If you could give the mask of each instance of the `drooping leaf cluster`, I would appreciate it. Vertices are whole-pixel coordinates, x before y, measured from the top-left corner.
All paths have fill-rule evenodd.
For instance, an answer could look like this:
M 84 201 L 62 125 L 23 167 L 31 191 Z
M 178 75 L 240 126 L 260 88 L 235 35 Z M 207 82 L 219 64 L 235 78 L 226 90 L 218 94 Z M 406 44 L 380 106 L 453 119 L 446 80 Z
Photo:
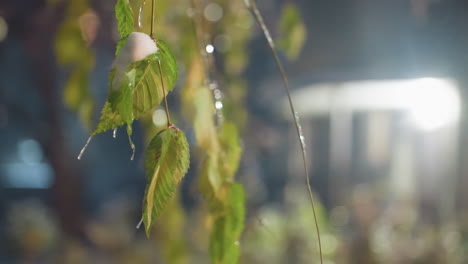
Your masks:
M 245 200 L 242 185 L 235 183 L 234 178 L 240 162 L 241 152 L 237 127 L 231 122 L 224 122 L 218 127 L 215 123 L 214 115 L 215 111 L 213 96 L 209 88 L 204 84 L 201 71 L 202 67 L 199 57 L 194 57 L 184 90 L 183 101 L 186 113 L 193 122 L 194 131 L 197 144 L 204 158 L 198 160 L 201 167 L 200 172 L 199 186 L 208 203 L 210 217 L 213 219 L 209 245 L 211 262 L 218 264 L 238 263 L 240 248 L 239 238 L 242 232 L 245 214 Z
M 131 146 L 135 150 L 131 137 L 133 121 L 140 118 L 147 112 L 160 104 L 169 91 L 174 89 L 178 73 L 175 59 L 168 47 L 162 40 L 156 40 L 157 51 L 141 60 L 131 62 L 122 70 L 115 65 L 111 70 L 109 80 L 110 87 L 107 99 L 102 111 L 100 119 L 79 157 L 80 157 L 92 137 L 108 130 L 115 129 L 120 126 L 127 124 L 127 132 Z M 177 185 L 188 170 L 189 162 L 189 152 L 187 140 L 184 133 L 169 123 L 168 127 L 156 135 L 150 143 L 146 153 L 145 168 L 148 182 L 143 203 L 143 221 L 148 237 L 154 223 L 166 206 L 176 189 Z M 134 18 L 133 11 L 128 0 L 117 0 L 115 7 L 116 18 L 121 39 L 117 44 L 116 57 L 120 55 L 121 50 L 129 40 L 128 36 L 134 32 Z
M 126 69 L 122 76 L 119 76 L 122 80 L 119 87 L 112 87 L 116 72 L 115 68 L 111 71 L 110 80 L 111 88 L 99 122 L 96 128 L 91 135 L 95 135 L 120 126 L 126 124 L 130 127 L 134 120 L 138 119 L 144 114 L 155 106 L 161 103 L 165 95 L 162 88 L 164 84 L 166 92 L 173 90 L 177 79 L 177 67 L 175 59 L 168 47 L 163 41 L 157 40 L 158 52 L 148 56 L 143 60 L 131 63 Z M 161 74 L 159 70 L 159 63 L 161 66 Z

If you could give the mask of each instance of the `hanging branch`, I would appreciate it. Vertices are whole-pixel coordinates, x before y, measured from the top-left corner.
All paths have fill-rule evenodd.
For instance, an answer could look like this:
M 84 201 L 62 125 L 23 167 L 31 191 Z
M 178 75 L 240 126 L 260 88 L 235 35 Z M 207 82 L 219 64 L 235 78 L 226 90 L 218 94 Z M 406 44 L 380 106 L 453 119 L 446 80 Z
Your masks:
M 175 128 L 172 123 L 170 117 L 169 108 L 168 106 L 167 95 L 163 79 L 163 75 L 161 67 L 161 62 L 162 61 L 158 60 L 158 67 L 160 78 L 161 85 L 163 93 L 165 108 L 166 115 L 167 119 L 167 127 L 170 128 Z M 155 12 L 155 0 L 152 0 L 151 9 L 151 17 L 150 32 L 150 36 L 157 44 L 157 42 L 154 36 L 154 32 Z
M 313 213 L 317 235 L 319 249 L 320 259 L 320 263 L 323 264 L 322 247 L 321 243 L 320 230 L 318 224 L 315 207 L 314 200 L 311 188 L 308 170 L 306 149 L 305 148 L 304 137 L 300 123 L 298 114 L 295 109 L 294 104 L 292 100 L 290 91 L 289 84 L 285 71 L 281 62 L 279 59 L 274 42 L 260 12 L 257 7 L 254 0 L 244 0 L 245 4 L 247 8 L 251 13 L 254 17 L 261 28 L 271 51 L 278 69 L 281 75 L 283 83 L 287 96 L 290 108 L 292 114 L 294 119 L 294 123 L 300 144 L 302 155 L 304 171 L 308 193 Z
M 163 79 L 162 74 L 161 63 L 162 62 L 158 61 L 158 68 L 160 76 L 160 79 L 164 96 L 164 101 L 166 113 L 167 120 L 167 124 L 168 128 L 172 128 L 174 127 L 171 122 L 169 110 L 167 99 L 166 89 L 165 88 Z
M 206 50 L 207 42 L 206 40 L 207 38 L 202 29 L 203 27 L 201 17 L 199 14 L 199 5 L 198 0 L 191 0 L 191 6 L 193 10 L 195 10 L 194 14 L 193 25 L 194 31 L 196 38 L 200 54 L 202 58 L 203 66 L 205 72 L 206 82 L 212 92 L 213 97 L 216 103 L 221 101 L 220 96 L 216 93 L 221 94 L 218 83 L 214 78 L 215 69 L 213 65 L 213 61 L 214 61 L 212 53 L 208 53 Z M 222 123 L 224 119 L 223 115 L 222 108 L 215 107 L 216 119 L 216 125 L 219 127 Z

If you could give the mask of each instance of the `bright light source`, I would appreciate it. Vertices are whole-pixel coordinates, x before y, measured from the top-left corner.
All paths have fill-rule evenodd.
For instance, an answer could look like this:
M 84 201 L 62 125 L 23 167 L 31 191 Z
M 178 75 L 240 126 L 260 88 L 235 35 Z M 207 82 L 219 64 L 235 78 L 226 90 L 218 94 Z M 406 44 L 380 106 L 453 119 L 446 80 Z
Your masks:
M 421 78 L 417 79 L 391 80 L 367 80 L 338 83 L 324 83 L 314 84 L 298 90 L 293 93 L 293 100 L 297 105 L 296 110 L 303 116 L 314 116 L 327 114 L 331 111 L 390 111 L 394 110 L 407 112 L 415 125 L 422 130 L 431 131 L 457 122 L 460 114 L 461 104 L 459 92 L 455 83 L 449 79 L 435 78 Z M 287 99 L 285 98 L 282 103 L 281 113 L 289 116 Z
M 220 101 L 216 101 L 215 106 L 215 108 L 219 110 L 223 108 L 223 103 Z
M 424 130 L 429 131 L 454 123 L 458 120 L 460 112 L 460 97 L 458 92 L 453 83 L 442 79 L 425 78 L 415 80 L 415 88 L 407 95 L 412 103 L 409 107 L 411 118 L 417 126 Z
M 209 43 L 206 47 L 206 52 L 209 53 L 213 53 L 214 51 L 214 46 L 210 44 Z

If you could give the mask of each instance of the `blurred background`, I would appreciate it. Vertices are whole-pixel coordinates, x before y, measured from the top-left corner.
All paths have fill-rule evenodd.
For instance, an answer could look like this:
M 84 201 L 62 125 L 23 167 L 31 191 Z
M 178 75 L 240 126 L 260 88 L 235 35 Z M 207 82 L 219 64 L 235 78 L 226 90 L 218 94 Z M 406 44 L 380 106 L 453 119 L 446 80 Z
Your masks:
M 326 263 L 468 263 L 468 116 L 466 109 L 468 94 L 468 2 L 463 0 L 387 0 L 373 1 L 259 0 L 258 5 L 277 43 L 290 80 L 292 95 L 300 115 L 308 153 L 312 187 L 316 195 Z M 160 126 L 164 110 L 157 109 L 141 122 L 134 122 L 134 138 L 137 148 L 135 160 L 130 162 L 131 151 L 124 131 L 119 131 L 115 140 L 110 132 L 95 137 L 81 161 L 76 158 L 98 116 L 108 91 L 108 76 L 118 38 L 112 0 L 79 1 L 1 0 L 0 8 L 0 263 L 208 263 L 207 235 L 201 215 L 203 200 L 197 188 L 197 164 L 193 163 L 172 208 L 177 211 L 157 223 L 154 237 L 147 239 L 142 230 L 137 230 L 145 184 L 142 158 L 147 134 Z M 279 74 L 260 30 L 241 1 L 199 0 L 209 41 L 206 52 L 213 53 L 224 102 L 215 108 L 223 108 L 226 119 L 234 120 L 241 129 L 243 155 L 237 179 L 245 185 L 247 201 L 246 226 L 240 242 L 242 250 L 241 263 L 317 263 L 316 241 L 297 139 Z M 197 53 L 191 21 L 195 11 L 186 0 L 158 1 L 156 30 L 176 54 L 180 73 L 178 86 L 169 97 L 170 108 L 178 126 L 185 130 L 192 146 L 196 144 L 191 126 L 184 114 L 180 93 L 190 73 L 186 54 Z M 129 0 L 140 14 L 148 14 L 147 1 Z M 138 24 L 141 32 L 149 26 Z

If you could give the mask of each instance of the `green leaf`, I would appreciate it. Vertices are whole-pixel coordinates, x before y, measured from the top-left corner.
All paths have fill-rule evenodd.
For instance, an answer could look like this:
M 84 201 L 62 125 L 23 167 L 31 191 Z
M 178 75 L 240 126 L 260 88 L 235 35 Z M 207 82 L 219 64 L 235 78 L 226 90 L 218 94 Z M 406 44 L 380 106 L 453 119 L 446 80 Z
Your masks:
M 280 27 L 281 37 L 278 41 L 278 46 L 282 51 L 286 53 L 288 59 L 293 60 L 297 58 L 301 51 L 306 39 L 307 32 L 299 11 L 295 5 L 291 4 L 287 4 L 283 9 L 280 22 Z
M 130 34 L 134 31 L 134 17 L 132 9 L 130 5 L 129 0 L 117 0 L 115 7 L 115 13 L 117 21 L 118 26 L 118 30 L 120 34 L 121 40 L 118 41 L 116 49 L 116 56 L 120 53 L 121 48 L 124 46 L 126 38 Z
M 219 131 L 219 139 L 221 146 L 222 151 L 221 156 L 221 160 L 220 165 L 223 169 L 225 180 L 232 180 L 234 177 L 238 169 L 242 152 L 239 141 L 239 134 L 236 126 L 231 122 L 224 122 Z
M 239 142 L 239 136 L 237 128 L 233 123 L 225 121 L 213 138 L 207 139 L 213 141 L 209 144 L 216 144 L 216 149 L 206 150 L 208 155 L 203 163 L 200 179 L 200 186 L 206 198 L 210 200 L 213 200 L 214 198 L 221 199 L 219 192 L 224 183 L 233 181 L 239 166 L 242 151 Z M 218 206 L 216 202 L 217 201 L 212 201 L 212 205 L 216 208 Z M 197 133 L 197 129 L 195 129 L 195 133 Z M 202 133 L 207 133 L 206 131 Z
M 93 114 L 94 114 L 95 103 L 88 85 L 89 79 L 88 77 L 90 68 L 86 67 L 81 62 L 73 71 L 70 76 L 65 85 L 64 90 L 64 98 L 65 104 L 70 110 L 77 111 L 80 117 L 81 121 L 85 124 L 86 128 L 91 129 L 93 124 L 92 123 Z M 93 60 L 92 55 L 89 59 Z
M 145 165 L 146 175 L 148 179 L 148 183 L 143 204 L 143 223 L 144 221 L 147 236 L 150 235 L 151 228 L 157 218 L 164 209 L 176 190 L 176 187 L 186 173 L 189 167 L 189 150 L 186 138 L 182 131 L 168 128 L 162 131 L 155 136 L 150 143 L 146 152 Z
M 111 87 L 107 101 L 104 107 L 98 124 L 91 136 L 98 134 L 125 124 L 131 125 L 134 119 L 138 119 L 149 110 L 160 103 L 164 97 L 161 81 L 161 75 L 159 71 L 159 63 L 161 63 L 161 72 L 166 92 L 173 90 L 177 79 L 177 65 L 174 57 L 165 43 L 157 40 L 158 50 L 155 54 L 151 54 L 144 59 L 130 64 L 124 73 L 119 73 L 114 69 L 111 71 L 110 80 Z M 117 87 L 112 87 L 116 78 L 122 81 L 116 83 Z M 115 76 L 119 74 L 124 76 Z
M 216 126 L 214 120 L 215 109 L 214 108 L 213 96 L 211 92 L 208 87 L 203 86 L 198 89 L 194 97 L 192 97 L 195 112 L 194 119 L 194 132 L 197 143 L 202 149 L 209 153 L 217 152 L 219 149 L 219 144 L 217 138 L 217 133 Z
M 200 178 L 199 187 L 203 194 L 205 198 L 209 201 L 211 209 L 215 210 L 220 207 L 218 199 L 218 195 L 223 183 L 223 178 L 220 172 L 219 166 L 218 153 L 211 153 L 213 154 L 208 154 L 202 164 L 202 168 L 200 174 Z
M 118 26 L 118 30 L 120 34 L 121 38 L 124 38 L 134 31 L 134 18 L 132 9 L 130 5 L 129 0 L 117 0 L 117 2 L 115 6 L 115 13 L 117 21 Z
M 245 202 L 245 197 L 242 185 L 234 183 L 230 185 L 227 198 L 224 204 L 225 205 L 224 210 L 220 212 L 218 216 L 216 217 L 211 236 L 210 247 L 210 252 L 211 262 L 215 264 L 237 264 L 240 253 L 239 239 L 244 227 L 245 210 L 244 206 Z
M 67 65 L 72 64 L 78 62 L 82 59 L 82 52 L 87 50 L 81 31 L 79 24 L 79 16 L 73 17 L 68 17 L 63 23 L 58 30 L 55 40 L 55 49 L 57 57 L 57 61 L 59 65 Z

